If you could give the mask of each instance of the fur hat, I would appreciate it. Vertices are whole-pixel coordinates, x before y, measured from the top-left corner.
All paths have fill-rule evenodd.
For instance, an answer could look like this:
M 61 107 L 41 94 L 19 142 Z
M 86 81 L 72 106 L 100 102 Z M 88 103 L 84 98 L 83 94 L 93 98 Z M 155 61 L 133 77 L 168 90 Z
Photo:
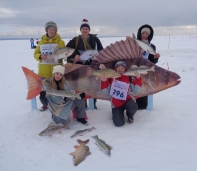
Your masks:
M 86 27 L 89 28 L 90 31 L 90 28 L 89 23 L 87 19 L 83 19 L 82 22 L 81 27 L 80 25 L 80 29 L 81 31 L 82 27 Z
M 150 36 L 150 29 L 146 27 L 142 29 L 141 32 L 141 33 L 145 32 L 149 34 Z
M 115 64 L 115 68 L 119 67 L 117 66 L 122 66 L 126 68 L 126 63 L 123 61 L 119 61 Z
M 53 71 L 52 74 L 56 73 L 57 72 L 62 73 L 62 75 L 64 75 L 65 69 L 64 67 L 60 65 L 57 65 L 53 67 Z
M 53 27 L 54 29 L 55 27 L 56 33 L 58 29 L 56 23 L 52 21 L 50 21 L 46 23 L 45 26 L 45 30 L 47 33 L 48 28 Z

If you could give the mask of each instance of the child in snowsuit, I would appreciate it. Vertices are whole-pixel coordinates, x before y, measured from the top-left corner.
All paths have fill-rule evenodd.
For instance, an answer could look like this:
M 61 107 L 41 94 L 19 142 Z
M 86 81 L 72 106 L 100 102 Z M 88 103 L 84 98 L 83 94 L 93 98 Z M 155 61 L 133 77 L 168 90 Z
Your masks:
M 55 123 L 59 124 L 68 125 L 69 123 L 69 115 L 72 108 L 72 106 L 76 109 L 77 121 L 85 125 L 88 125 L 88 123 L 85 119 L 86 114 L 85 111 L 85 102 L 84 97 L 85 99 L 85 95 L 84 93 L 80 94 L 81 99 L 74 98 L 76 99 L 72 100 L 69 98 L 65 97 L 63 98 L 59 96 L 46 95 L 46 91 L 44 90 L 50 90 L 50 89 L 67 91 L 71 91 L 72 89 L 68 82 L 66 81 L 64 75 L 65 69 L 62 65 L 58 65 L 53 67 L 53 70 L 52 75 L 50 78 L 46 79 L 43 80 L 43 91 L 40 92 L 40 99 L 43 106 L 48 106 L 48 107 L 52 114 L 52 118 Z
M 113 122 L 115 126 L 123 126 L 125 122 L 124 119 L 124 110 L 126 110 L 126 114 L 128 118 L 128 123 L 133 123 L 134 119 L 133 118 L 138 108 L 138 106 L 135 100 L 134 94 L 140 92 L 141 90 L 142 81 L 140 76 L 136 71 L 136 77 L 131 79 L 131 77 L 129 76 L 121 75 L 125 72 L 126 68 L 126 63 L 123 61 L 118 61 L 115 65 L 115 69 L 121 76 L 115 79 L 107 79 L 105 82 L 105 78 L 101 78 L 102 82 L 101 83 L 101 87 L 103 94 L 104 92 L 105 95 L 106 91 L 110 92 L 111 99 L 112 115 Z M 116 88 L 119 87 L 120 89 Z

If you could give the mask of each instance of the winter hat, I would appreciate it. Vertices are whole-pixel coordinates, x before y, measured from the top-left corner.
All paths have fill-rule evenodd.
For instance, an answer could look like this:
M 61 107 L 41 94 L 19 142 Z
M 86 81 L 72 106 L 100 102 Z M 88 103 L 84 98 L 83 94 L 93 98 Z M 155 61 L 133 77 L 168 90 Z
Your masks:
M 146 32 L 150 35 L 150 29 L 146 27 L 142 29 L 141 32 L 141 33 Z
M 48 28 L 52 27 L 55 28 L 55 29 L 57 33 L 57 26 L 55 22 L 51 21 L 50 21 L 46 23 L 45 26 L 45 30 L 47 33 Z
M 62 75 L 64 75 L 65 69 L 64 67 L 60 65 L 57 65 L 53 67 L 53 71 L 52 74 L 56 73 L 57 72 L 62 73 Z
M 119 61 L 115 64 L 115 68 L 119 67 L 117 66 L 122 66 L 126 68 L 126 63 L 123 61 Z
M 90 28 L 89 23 L 87 19 L 83 19 L 82 22 L 81 27 L 80 25 L 80 29 L 81 31 L 82 27 L 86 27 L 89 28 L 90 31 Z

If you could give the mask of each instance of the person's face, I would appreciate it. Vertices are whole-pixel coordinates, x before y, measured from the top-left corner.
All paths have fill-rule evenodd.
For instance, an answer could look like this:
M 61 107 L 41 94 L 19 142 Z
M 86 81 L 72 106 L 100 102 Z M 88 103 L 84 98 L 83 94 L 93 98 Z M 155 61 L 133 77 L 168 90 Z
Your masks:
M 80 30 L 83 37 L 87 37 L 88 36 L 90 31 L 88 27 L 82 27 L 81 30 Z
M 54 76 L 55 80 L 57 81 L 61 80 L 63 76 L 62 73 L 56 72 L 55 71 Z
M 143 40 L 147 40 L 149 35 L 147 32 L 143 32 L 142 34 L 141 32 L 141 39 Z
M 48 27 L 47 33 L 49 37 L 50 38 L 54 36 L 55 36 L 56 32 L 56 29 L 52 27 L 50 27 L 49 29 Z
M 121 65 L 117 67 L 116 70 L 119 74 L 123 74 L 125 71 L 125 67 Z

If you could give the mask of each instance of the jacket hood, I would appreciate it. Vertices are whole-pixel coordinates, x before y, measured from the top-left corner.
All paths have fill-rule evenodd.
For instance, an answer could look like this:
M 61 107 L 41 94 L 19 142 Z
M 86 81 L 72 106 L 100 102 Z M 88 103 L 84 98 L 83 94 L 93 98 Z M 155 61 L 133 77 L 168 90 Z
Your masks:
M 46 44 L 50 42 L 53 43 L 57 43 L 61 40 L 60 36 L 56 33 L 54 37 L 52 38 L 47 37 L 47 35 L 43 35 L 42 38 L 43 43 Z
M 144 25 L 142 25 L 138 30 L 137 34 L 137 38 L 138 40 L 142 40 L 141 37 L 141 30 L 144 28 L 149 28 L 150 30 L 150 35 L 148 37 L 149 43 L 150 43 L 152 39 L 154 34 L 154 30 L 153 29 L 150 25 L 146 24 Z

